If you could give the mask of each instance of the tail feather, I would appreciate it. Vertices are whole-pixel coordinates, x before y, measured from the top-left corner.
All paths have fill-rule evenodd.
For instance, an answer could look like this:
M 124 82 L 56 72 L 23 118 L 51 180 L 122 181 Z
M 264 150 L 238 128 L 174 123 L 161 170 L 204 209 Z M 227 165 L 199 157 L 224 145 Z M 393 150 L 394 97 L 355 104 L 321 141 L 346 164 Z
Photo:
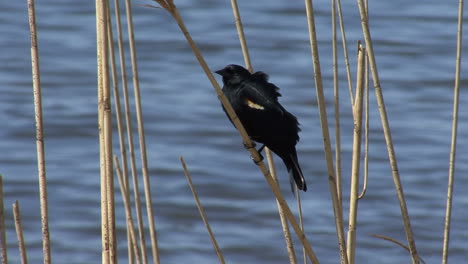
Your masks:
M 289 174 L 291 186 L 292 191 L 294 192 L 294 182 L 300 191 L 301 190 L 305 191 L 307 190 L 307 186 L 301 169 L 298 162 L 297 155 L 294 150 L 294 152 L 289 154 L 288 156 L 283 158 L 283 160 L 285 164 Z

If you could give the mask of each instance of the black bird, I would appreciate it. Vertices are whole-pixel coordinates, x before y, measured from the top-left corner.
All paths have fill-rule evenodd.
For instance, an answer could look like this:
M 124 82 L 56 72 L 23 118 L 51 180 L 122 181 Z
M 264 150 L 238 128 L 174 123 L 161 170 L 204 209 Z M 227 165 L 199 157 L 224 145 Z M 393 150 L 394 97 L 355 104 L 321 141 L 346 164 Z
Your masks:
M 282 159 L 289 173 L 291 186 L 294 193 L 293 180 L 300 190 L 306 191 L 307 188 L 305 180 L 299 165 L 295 146 L 299 140 L 298 132 L 300 131 L 299 124 L 296 117 L 287 111 L 278 101 L 280 95 L 278 87 L 268 81 L 268 75 L 263 72 L 256 72 L 252 74 L 242 66 L 231 64 L 220 70 L 215 72 L 222 76 L 224 86 L 222 90 L 234 109 L 244 127 L 252 140 L 264 144 L 259 150 L 260 153 L 265 145 Z

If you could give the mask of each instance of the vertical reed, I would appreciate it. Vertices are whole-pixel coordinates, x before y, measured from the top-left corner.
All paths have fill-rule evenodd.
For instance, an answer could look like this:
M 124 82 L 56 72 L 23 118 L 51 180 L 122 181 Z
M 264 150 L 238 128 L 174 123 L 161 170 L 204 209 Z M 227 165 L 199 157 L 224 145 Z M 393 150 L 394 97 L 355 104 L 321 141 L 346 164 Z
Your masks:
M 291 264 L 296 264 L 297 262 L 292 239 L 288 224 L 287 219 L 283 210 L 278 200 L 276 198 L 276 203 L 277 205 L 281 223 L 284 237 L 285 237 L 286 248 L 287 248 L 289 260 Z M 279 188 L 279 184 L 273 160 L 272 152 L 270 151 L 266 153 L 269 167 L 269 170 L 271 175 L 278 186 Z M 305 255 L 305 251 L 304 249 L 304 253 Z
M 335 150 L 336 176 L 337 194 L 341 209 L 342 207 L 342 182 L 341 151 L 340 118 L 339 95 L 338 69 L 337 48 L 337 38 L 336 15 L 336 0 L 331 0 L 332 18 L 332 45 L 333 67 L 333 76 L 334 98 L 334 105 L 335 127 Z
M 129 246 L 133 249 L 132 254 L 136 255 L 136 260 L 137 264 L 142 263 L 140 254 L 139 253 L 138 243 L 136 238 L 131 210 L 131 203 L 129 197 L 129 192 L 127 186 L 125 186 L 123 175 L 119 165 L 118 158 L 114 155 L 114 162 L 118 178 L 120 188 L 123 201 L 124 201 L 125 212 L 127 221 L 127 229 L 129 236 Z
M 416 246 L 405 199 L 403 189 L 400 178 L 390 129 L 381 86 L 374 54 L 372 41 L 368 23 L 368 18 L 363 0 L 357 0 L 361 19 L 361 24 L 369 59 L 373 82 L 379 110 L 388 152 L 392 174 L 398 198 L 407 238 L 413 264 L 418 264 L 418 256 Z
M 458 15 L 457 43 L 456 60 L 455 80 L 454 87 L 453 119 L 452 120 L 451 147 L 449 164 L 448 185 L 446 205 L 446 212 L 444 228 L 443 253 L 442 259 L 442 263 L 446 264 L 448 259 L 448 250 L 450 234 L 451 211 L 452 207 L 453 186 L 454 182 L 456 148 L 457 138 L 458 117 L 459 95 L 460 74 L 461 68 L 461 50 L 462 46 L 463 12 L 463 0 L 459 0 Z
M 297 203 L 299 218 L 299 224 L 302 231 L 305 232 L 303 218 L 302 206 L 300 193 L 298 188 L 299 187 L 295 186 L 296 199 Z M 304 247 L 303 248 L 303 256 L 304 264 L 307 264 L 307 256 Z
M 192 181 L 191 178 L 190 174 L 188 170 L 185 162 L 182 156 L 180 156 L 179 159 L 181 163 L 191 191 L 193 195 L 195 201 L 200 214 L 209 234 L 212 243 L 219 260 L 220 264 L 225 264 L 225 260 L 216 240 L 208 221 L 207 217 L 199 199 Z
M 365 96 L 365 128 L 364 126 L 365 131 L 364 138 L 365 142 L 364 159 L 364 167 L 363 172 L 364 176 L 363 183 L 363 188 L 361 192 L 358 197 L 358 199 L 362 199 L 365 195 L 367 190 L 368 181 L 368 177 L 369 145 L 369 74 L 368 57 L 366 52 L 365 57 L 365 71 L 364 76 L 365 84 L 364 82 Z
M 364 176 L 363 183 L 363 188 L 361 192 L 358 197 L 358 199 L 362 199 L 365 195 L 367 190 L 368 178 L 368 160 L 369 148 L 368 144 L 369 132 L 369 64 L 368 55 L 366 52 L 365 57 L 365 68 L 364 77 L 365 101 L 366 99 L 365 106 L 365 133 L 364 137 L 365 142 L 364 159 L 364 167 L 363 172 Z M 365 9 L 367 17 L 369 18 L 368 13 L 369 15 L 368 8 L 368 0 L 365 0 Z
M 15 224 L 16 233 L 17 235 L 20 254 L 21 262 L 22 264 L 26 264 L 28 263 L 27 259 L 27 255 L 24 238 L 22 225 L 21 220 L 20 210 L 19 205 L 19 201 L 18 203 L 17 199 L 13 205 L 13 213 Z
M 101 192 L 101 215 L 102 237 L 102 263 L 116 263 L 116 251 L 114 203 L 114 193 L 112 159 L 112 127 L 110 97 L 109 74 L 108 70 L 109 66 L 108 41 L 107 28 L 107 12 L 108 4 L 106 0 L 96 0 L 96 7 L 97 45 L 98 71 L 98 121 L 99 131 L 100 153 Z
M 116 21 L 117 25 L 118 41 L 119 56 L 121 69 L 122 87 L 124 99 L 125 115 L 127 134 L 128 145 L 130 158 L 132 179 L 137 221 L 141 254 L 143 263 L 147 263 L 147 254 L 145 236 L 143 222 L 142 208 L 141 204 L 139 183 L 138 182 L 137 167 L 135 159 L 135 151 L 133 139 L 133 132 L 130 111 L 130 107 L 128 91 L 126 67 L 122 31 L 119 0 L 114 0 Z
M 1 174 L 0 175 L 0 243 L 2 258 L 2 264 L 7 264 L 8 262 L 7 250 L 6 233 L 5 218 L 4 203 L 3 182 L 3 178 Z
M 312 0 L 305 0 L 309 32 L 310 44 L 314 69 L 314 77 L 316 89 L 318 105 L 322 130 L 324 148 L 328 172 L 328 177 L 335 219 L 335 223 L 337 234 L 341 260 L 341 263 L 346 264 L 348 263 L 346 252 L 346 248 L 343 227 L 343 220 L 342 209 L 338 197 L 336 181 L 331 148 L 326 111 L 325 100 L 321 75 L 320 64 L 317 42 L 313 9 Z
M 246 40 L 244 32 L 241 18 L 237 2 L 236 0 L 231 0 L 231 4 L 235 21 L 236 27 L 238 34 L 244 59 L 245 64 L 249 71 L 249 72 L 253 73 L 254 72 L 250 57 Z M 287 221 L 285 221 L 284 213 L 279 204 L 277 203 L 279 213 L 288 252 L 289 258 L 292 264 L 296 262 L 296 258 L 292 242 L 290 238 L 290 233 Z M 276 171 L 273 158 L 271 150 L 267 147 L 265 147 L 265 152 L 267 157 L 268 165 L 270 173 L 275 179 L 277 182 L 276 175 Z M 300 216 L 300 221 L 302 224 L 302 213 Z
M 340 29 L 341 33 L 342 43 L 344 56 L 346 72 L 347 76 L 348 86 L 350 97 L 351 103 L 351 107 L 353 107 L 354 103 L 354 99 L 353 92 L 351 74 L 349 60 L 347 45 L 346 35 L 345 33 L 341 4 L 341 0 L 336 0 L 337 9 L 339 16 Z
M 352 165 L 351 182 L 349 216 L 349 225 L 347 241 L 347 250 L 348 262 L 351 264 L 355 263 L 356 232 L 357 216 L 359 183 L 361 148 L 361 142 L 362 114 L 364 79 L 364 74 L 365 50 L 359 42 L 358 47 L 358 58 L 356 92 L 354 107 L 354 121 L 353 144 Z
M 107 9 L 107 31 L 108 37 L 109 53 L 111 69 L 112 80 L 112 84 L 114 99 L 114 110 L 116 114 L 118 135 L 119 139 L 120 150 L 124 177 L 123 175 L 124 180 L 123 184 L 125 185 L 128 190 L 128 177 L 127 173 L 128 169 L 126 154 L 126 149 L 124 137 L 124 131 L 122 117 L 120 99 L 118 85 L 117 69 L 116 65 L 114 47 L 114 40 L 113 36 L 111 19 L 110 6 Z M 129 264 L 133 263 L 133 254 L 129 230 L 127 227 L 127 244 L 128 250 Z
M 37 36 L 36 25 L 35 4 L 34 0 L 28 0 L 28 13 L 30 30 L 31 44 L 31 51 L 32 73 L 33 82 L 34 104 L 35 113 L 36 133 L 37 161 L 38 167 L 39 185 L 40 199 L 41 221 L 43 248 L 43 260 L 45 264 L 51 263 L 50 239 L 47 194 L 47 181 L 45 163 L 44 138 L 43 126 L 42 105 L 40 79 L 39 56 Z
M 130 51 L 132 67 L 133 83 L 138 130 L 140 150 L 142 166 L 143 181 L 146 204 L 147 213 L 150 235 L 153 258 L 153 263 L 158 264 L 160 263 L 157 242 L 157 237 L 154 218 L 151 193 L 147 159 L 145 137 L 143 117 L 142 111 L 140 89 L 139 84 L 138 69 L 136 55 L 136 50 L 134 36 L 132 12 L 130 0 L 125 0 L 128 30 Z
M 309 257 L 314 264 L 319 262 L 306 237 L 300 228 L 276 183 L 270 174 L 262 160 L 261 160 L 258 152 L 253 146 L 253 144 L 237 116 L 229 102 L 225 96 L 204 59 L 190 35 L 177 9 L 172 0 L 154 0 L 170 13 L 176 21 L 189 44 L 197 59 L 211 83 L 230 118 L 239 132 L 243 140 L 244 145 L 247 146 L 253 159 L 257 163 L 272 191 L 285 212 L 286 215 L 301 242 L 304 246 Z

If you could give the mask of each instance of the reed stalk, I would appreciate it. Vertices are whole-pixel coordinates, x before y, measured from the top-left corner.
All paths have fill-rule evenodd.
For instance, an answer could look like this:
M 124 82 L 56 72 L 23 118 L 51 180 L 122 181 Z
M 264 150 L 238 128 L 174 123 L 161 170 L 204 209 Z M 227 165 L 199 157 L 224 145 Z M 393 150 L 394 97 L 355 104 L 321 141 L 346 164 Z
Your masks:
M 297 203 L 299 218 L 299 224 L 302 231 L 305 232 L 303 218 L 302 206 L 300 193 L 298 188 L 299 187 L 295 186 L 296 199 Z M 303 256 L 304 264 L 307 264 L 307 256 L 304 247 L 303 248 Z
M 7 248 L 6 235 L 5 214 L 4 207 L 4 203 L 3 182 L 3 178 L 1 174 L 0 176 L 0 242 L 2 258 L 2 264 L 7 264 L 8 262 Z
M 258 153 L 231 105 L 223 93 L 220 87 L 192 38 L 191 37 L 177 9 L 172 0 L 153 0 L 156 2 L 169 12 L 176 21 L 189 44 L 197 59 L 214 88 L 219 100 L 220 100 L 230 118 L 239 132 L 243 140 L 243 144 L 247 147 L 253 159 L 258 165 L 271 189 L 284 211 L 302 244 L 305 246 L 308 256 L 314 264 L 319 262 L 306 237 L 300 228 L 276 183 L 271 176 L 263 161 L 261 159 Z
M 350 66 L 348 52 L 346 36 L 343 19 L 342 12 L 341 4 L 341 0 L 336 0 L 337 9 L 339 16 L 339 21 L 341 34 L 343 50 L 345 63 L 346 72 L 350 97 L 351 103 L 351 108 L 353 108 L 354 102 L 353 90 L 352 83 Z
M 358 199 L 362 199 L 365 195 L 367 190 L 368 180 L 368 156 L 369 148 L 368 144 L 369 132 L 369 60 L 367 52 L 365 55 L 365 83 L 364 85 L 366 102 L 365 111 L 365 143 L 364 166 L 364 179 L 363 188 L 361 192 L 358 197 Z M 368 0 L 365 0 L 364 4 L 365 6 L 365 10 L 368 20 L 369 24 L 369 9 Z
M 15 223 L 15 227 L 18 240 L 19 249 L 21 261 L 22 264 L 28 264 L 27 255 L 25 244 L 21 219 L 19 204 L 20 203 L 16 200 L 14 204 L 13 205 L 13 214 Z
M 34 104 L 35 113 L 36 135 L 37 159 L 39 183 L 40 208 L 41 214 L 42 241 L 43 243 L 43 262 L 47 264 L 51 263 L 50 237 L 49 226 L 48 208 L 47 181 L 45 163 L 44 136 L 43 125 L 42 104 L 40 80 L 39 55 L 36 25 L 35 4 L 35 0 L 28 0 L 28 12 L 30 32 L 31 42 L 31 51 L 32 73 L 33 84 Z
M 386 241 L 388 241 L 393 243 L 410 252 L 410 248 L 401 242 L 395 239 L 391 238 L 390 237 L 376 234 L 371 234 L 371 236 L 382 239 Z M 424 264 L 425 264 L 425 262 L 422 258 L 418 256 L 419 260 L 420 261 Z
M 105 0 L 96 0 L 96 7 L 97 45 L 98 71 L 98 123 L 99 131 L 100 153 L 101 194 L 101 217 L 102 239 L 102 263 L 116 263 L 117 258 L 116 253 L 114 192 L 112 158 L 112 120 L 110 98 L 109 73 L 108 35 L 107 34 L 107 14 L 108 2 Z
M 236 27 L 238 34 L 241 46 L 241 48 L 245 64 L 250 73 L 254 72 L 249 53 L 242 22 L 237 2 L 237 0 L 231 0 L 231 4 L 235 21 Z M 277 202 L 281 222 L 284 236 L 285 236 L 286 245 L 288 252 L 289 258 L 292 263 L 296 263 L 296 258 L 293 247 L 292 242 L 290 238 L 290 233 L 287 221 L 285 221 L 284 212 Z M 267 147 L 265 147 L 265 151 L 267 158 L 268 165 L 270 173 L 276 179 L 276 171 L 273 158 L 271 150 Z M 300 221 L 302 224 L 302 213 L 300 216 Z
M 151 193 L 147 159 L 144 126 L 141 102 L 141 97 L 140 92 L 136 51 L 134 36 L 132 12 L 130 0 L 125 0 L 128 30 L 130 51 L 132 67 L 134 95 L 137 120 L 137 122 L 142 168 L 144 190 L 150 236 L 153 259 L 153 263 L 159 264 L 160 260 L 159 255 L 157 241 L 157 237 L 154 218 Z
M 205 212 L 198 197 L 197 193 L 194 186 L 189 172 L 185 162 L 182 156 L 180 156 L 179 159 L 181 163 L 191 191 L 193 195 L 195 201 L 199 212 L 205 225 L 216 253 L 221 264 L 225 264 L 225 261 L 222 253 L 219 247 L 213 232 L 210 226 Z
M 364 138 L 365 142 L 364 161 L 364 167 L 363 172 L 364 176 L 363 181 L 363 187 L 358 197 L 358 200 L 364 198 L 367 190 L 368 180 L 368 168 L 369 140 L 369 66 L 367 52 L 365 55 L 365 63 L 364 61 L 365 67 L 364 79 L 365 81 L 364 85 L 365 97 L 365 131 Z
M 137 168 L 135 157 L 135 151 L 133 139 L 133 132 L 130 111 L 130 107 L 128 91 L 124 46 L 123 42 L 121 20 L 119 0 L 114 0 L 116 22 L 117 26 L 119 55 L 121 70 L 122 86 L 124 101 L 127 136 L 131 167 L 132 180 L 136 213 L 140 247 L 142 259 L 143 263 L 147 263 L 147 255 L 145 235 L 144 231 L 142 209 L 140 197 L 140 190 L 138 181 Z
M 119 162 L 117 156 L 114 156 L 114 162 L 118 178 L 120 188 L 122 197 L 124 204 L 127 223 L 127 229 L 129 236 L 129 246 L 133 248 L 133 253 L 136 257 L 136 261 L 138 264 L 142 263 L 140 254 L 139 253 L 138 242 L 136 238 L 131 209 L 131 203 L 129 197 L 130 197 L 129 192 L 127 186 L 125 186 L 124 177 L 119 165 Z
M 333 76 L 334 98 L 334 105 L 335 127 L 335 150 L 336 176 L 337 194 L 341 209 L 342 207 L 342 173 L 341 151 L 340 118 L 339 95 L 339 83 L 338 70 L 337 47 L 337 38 L 336 15 L 336 0 L 331 0 L 332 18 L 332 45 L 333 67 Z
M 126 153 L 125 138 L 122 117 L 120 99 L 118 84 L 117 70 L 115 58 L 114 44 L 114 40 L 113 36 L 111 19 L 110 6 L 107 10 L 108 41 L 110 56 L 110 60 L 112 80 L 112 84 L 114 99 L 114 110 L 116 114 L 118 135 L 119 139 L 119 143 L 124 177 L 124 184 L 128 189 L 128 175 L 127 173 L 128 169 Z M 127 228 L 127 244 L 128 252 L 129 264 L 133 264 L 133 254 L 131 242 L 130 233 Z
M 357 0 L 361 19 L 361 24 L 369 59 L 373 82 L 382 124 L 388 152 L 392 174 L 398 198 L 402 216 L 407 239 L 413 264 L 418 264 L 418 255 L 409 216 L 408 211 L 400 178 L 390 129 L 383 96 L 375 58 L 371 36 L 368 24 L 368 18 L 363 0 Z
M 454 91 L 453 116 L 452 122 L 451 145 L 449 164 L 448 184 L 446 204 L 446 213 L 444 227 L 443 252 L 442 257 L 442 263 L 446 264 L 448 260 L 448 256 L 450 232 L 451 215 L 453 191 L 455 168 L 456 145 L 457 141 L 458 117 L 459 95 L 460 74 L 461 68 L 461 58 L 462 40 L 463 18 L 463 0 L 459 0 L 458 15 L 457 43 L 455 76 Z
M 276 198 L 276 203 L 277 205 L 281 223 L 284 237 L 285 237 L 286 248 L 288 252 L 288 254 L 289 260 L 291 264 L 295 264 L 298 262 L 297 261 L 292 240 L 291 235 L 289 228 L 288 221 L 282 208 L 278 200 Z M 266 153 L 269 167 L 269 171 L 274 180 L 278 186 L 279 189 L 279 184 L 275 168 L 275 165 L 273 161 L 273 156 L 271 151 L 267 152 Z
M 348 262 L 351 264 L 355 263 L 356 232 L 358 201 L 360 168 L 362 129 L 362 111 L 363 101 L 364 79 L 365 50 L 359 42 L 358 44 L 358 63 L 357 70 L 356 93 L 354 108 L 354 118 L 353 146 L 352 163 L 351 182 L 349 214 L 349 224 L 347 242 L 347 250 Z
M 333 204 L 334 216 L 340 254 L 341 259 L 341 263 L 346 264 L 348 263 L 346 252 L 346 248 L 343 227 L 343 218 L 341 205 L 338 198 L 338 194 L 332 155 L 326 110 L 320 66 L 320 64 L 316 34 L 313 10 L 313 5 L 311 0 L 305 0 L 308 24 L 310 43 L 314 72 L 314 77 L 316 89 L 318 105 L 322 130 L 324 148 L 328 172 L 328 177 L 331 196 Z

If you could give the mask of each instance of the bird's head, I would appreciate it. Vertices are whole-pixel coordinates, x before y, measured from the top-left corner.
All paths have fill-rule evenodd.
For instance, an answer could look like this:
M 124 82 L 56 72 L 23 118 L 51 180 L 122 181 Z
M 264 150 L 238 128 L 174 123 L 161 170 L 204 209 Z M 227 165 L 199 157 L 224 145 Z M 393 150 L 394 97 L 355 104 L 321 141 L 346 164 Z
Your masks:
M 243 67 L 238 65 L 232 64 L 230 64 L 223 68 L 223 69 L 216 71 L 215 72 L 223 77 L 223 82 L 225 85 L 228 84 L 233 84 L 240 83 L 251 75 L 249 71 Z

